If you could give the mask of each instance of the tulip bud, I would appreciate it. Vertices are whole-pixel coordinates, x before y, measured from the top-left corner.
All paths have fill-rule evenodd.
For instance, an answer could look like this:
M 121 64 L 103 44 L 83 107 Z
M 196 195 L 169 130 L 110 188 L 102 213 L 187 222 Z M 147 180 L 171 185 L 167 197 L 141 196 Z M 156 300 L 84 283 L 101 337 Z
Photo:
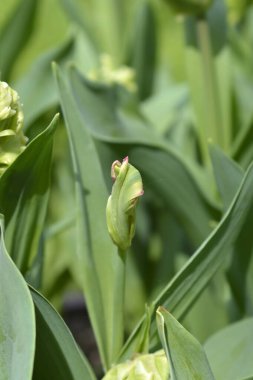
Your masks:
M 163 349 L 152 354 L 138 355 L 134 360 L 125 362 L 114 367 L 106 374 L 102 380 L 164 380 L 168 380 L 169 376 L 169 365 Z
M 24 118 L 18 94 L 5 82 L 0 82 L 0 176 L 7 168 L 25 148 L 26 141 L 27 141 L 22 131 Z
M 136 92 L 137 88 L 135 77 L 135 73 L 133 69 L 127 66 L 115 67 L 112 57 L 108 54 L 102 54 L 100 58 L 100 64 L 101 62 L 100 68 L 91 70 L 88 74 L 88 78 L 91 80 L 100 82 L 106 84 L 111 85 L 116 84 L 120 85 L 126 89 L 130 92 Z
M 177 13 L 182 14 L 196 14 L 204 12 L 210 7 L 213 2 L 213 0 L 165 0 L 168 4 L 172 6 L 172 7 Z
M 128 163 L 128 156 L 122 162 L 116 161 L 112 164 L 111 176 L 115 181 L 113 186 L 111 195 L 108 200 L 106 211 L 108 231 L 113 241 L 121 251 L 124 251 L 130 247 L 132 239 L 135 233 L 136 206 L 138 199 L 144 193 L 141 176 L 138 170 Z

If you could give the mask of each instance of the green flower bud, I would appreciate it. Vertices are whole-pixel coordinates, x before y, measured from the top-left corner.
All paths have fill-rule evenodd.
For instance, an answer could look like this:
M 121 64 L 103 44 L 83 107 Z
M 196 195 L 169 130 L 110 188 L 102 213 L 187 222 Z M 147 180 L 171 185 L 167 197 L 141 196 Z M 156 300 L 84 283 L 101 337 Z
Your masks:
M 169 376 L 169 366 L 168 361 L 165 354 L 163 349 L 152 354 L 138 355 L 134 360 L 125 362 L 114 367 L 106 374 L 102 380 L 168 380 Z
M 213 0 L 165 0 L 168 4 L 172 6 L 175 11 L 180 14 L 196 14 L 204 12 L 210 7 L 213 2 Z
M 138 170 L 128 163 L 128 157 L 126 157 L 121 164 L 119 161 L 115 161 L 112 165 L 111 176 L 115 181 L 112 189 L 112 193 L 108 200 L 106 211 L 108 231 L 113 241 L 121 251 L 124 251 L 130 247 L 132 239 L 135 233 L 136 206 L 138 199 L 144 193 L 141 176 Z
M 106 84 L 110 85 L 115 84 L 119 84 L 130 92 L 136 92 L 137 88 L 135 77 L 135 73 L 133 69 L 127 66 L 115 67 L 112 57 L 108 54 L 102 54 L 100 58 L 100 67 L 96 69 L 91 70 L 88 74 L 88 78 L 91 80 L 100 82 Z
M 16 158 L 24 149 L 27 140 L 24 135 L 22 130 L 24 118 L 18 94 L 5 82 L 0 82 L 0 176 L 7 168 Z

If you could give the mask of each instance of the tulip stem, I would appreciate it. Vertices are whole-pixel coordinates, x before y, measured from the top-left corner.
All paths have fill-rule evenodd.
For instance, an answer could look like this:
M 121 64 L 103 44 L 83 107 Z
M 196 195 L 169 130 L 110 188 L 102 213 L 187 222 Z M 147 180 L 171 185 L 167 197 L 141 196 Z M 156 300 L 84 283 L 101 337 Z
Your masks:
M 218 84 L 217 79 L 212 48 L 210 36 L 210 31 L 206 14 L 197 15 L 196 24 L 196 28 L 199 47 L 201 55 L 203 79 L 203 90 L 204 104 L 206 115 L 206 125 L 201 127 L 205 129 L 205 144 L 207 144 L 207 140 L 210 138 L 216 143 L 222 147 L 224 146 L 224 142 L 222 116 L 220 104 Z

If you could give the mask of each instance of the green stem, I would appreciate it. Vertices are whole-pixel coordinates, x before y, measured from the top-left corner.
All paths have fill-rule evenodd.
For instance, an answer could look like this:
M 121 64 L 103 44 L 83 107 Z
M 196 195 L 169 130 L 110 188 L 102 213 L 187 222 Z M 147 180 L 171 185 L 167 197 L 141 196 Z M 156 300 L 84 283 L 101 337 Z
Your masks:
M 224 148 L 223 124 L 222 119 L 222 114 L 220 105 L 219 92 L 213 56 L 208 23 L 205 13 L 197 16 L 196 25 L 197 35 L 199 47 L 201 54 L 202 59 L 203 83 L 203 97 L 206 115 L 207 125 L 200 127 L 205 129 L 205 143 L 206 145 L 209 138 L 215 143 Z

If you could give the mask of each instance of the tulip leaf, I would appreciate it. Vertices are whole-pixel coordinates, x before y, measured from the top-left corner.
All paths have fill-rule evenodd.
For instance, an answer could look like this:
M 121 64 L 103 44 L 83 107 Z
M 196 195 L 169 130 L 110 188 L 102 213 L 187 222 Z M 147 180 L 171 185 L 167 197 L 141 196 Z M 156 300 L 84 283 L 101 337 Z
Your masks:
M 31 380 L 32 374 L 35 345 L 35 319 L 32 299 L 26 284 L 22 276 L 11 259 L 6 250 L 3 236 L 4 232 L 3 223 L 3 217 L 1 214 L 0 221 L 0 303 L 1 307 L 0 318 L 0 376 L 2 380 L 9 380 L 24 379 Z
M 46 130 L 29 143 L 25 150 L 21 153 L 9 168 L 5 171 L 0 180 L 0 211 L 4 214 L 6 222 L 6 237 L 7 247 L 13 260 L 22 273 L 26 273 L 37 253 L 39 242 L 43 227 L 46 214 L 50 180 L 50 171 L 52 155 L 53 139 L 58 116 L 56 116 Z
M 214 378 L 205 353 L 201 345 L 166 309 L 159 307 L 156 313 L 157 319 L 157 325 L 161 341 L 170 365 L 171 377 L 174 380 L 186 380 L 190 379 L 209 380 L 214 380 Z
M 59 91 L 60 98 L 69 138 L 73 164 L 76 193 L 77 222 L 77 246 L 76 265 L 80 283 L 82 284 L 90 318 L 98 345 L 104 368 L 108 369 L 115 359 L 122 345 L 123 337 L 123 310 L 124 288 L 124 263 L 117 251 L 116 247 L 111 240 L 107 229 L 105 213 L 108 195 L 100 164 L 94 143 L 87 130 L 85 120 L 81 117 L 80 112 L 73 100 L 71 93 L 61 72 L 55 68 L 55 72 Z
M 1 76 L 2 80 L 8 80 L 10 74 L 13 67 L 16 62 L 18 55 L 21 51 L 24 46 L 31 35 L 31 30 L 32 32 L 37 7 L 38 3 L 38 0 L 20 0 L 16 8 L 10 18 L 4 26 L 0 34 L 0 49 L 1 53 L 0 58 L 0 68 Z
M 215 229 L 184 266 L 161 292 L 153 303 L 155 307 L 162 305 L 170 310 L 177 319 L 181 318 L 187 313 L 194 302 L 224 262 L 228 255 L 233 252 L 232 247 L 238 236 L 248 215 L 249 207 L 252 203 L 253 199 L 252 191 L 253 181 L 253 164 L 248 169 L 244 176 L 240 186 L 229 208 Z M 124 346 L 120 356 L 120 360 L 130 356 L 135 351 L 144 319 L 143 317 Z M 151 325 L 151 337 L 153 341 L 152 345 L 156 344 L 157 340 L 156 335 L 156 326 L 153 318 Z
M 168 144 L 163 141 L 157 133 L 156 135 L 142 117 L 124 105 L 120 105 L 120 96 L 124 97 L 119 89 L 103 86 L 93 85 L 86 80 L 73 68 L 69 73 L 73 93 L 80 113 L 85 121 L 87 127 L 94 138 L 112 147 L 115 155 L 128 155 L 131 162 L 141 173 L 144 182 L 153 192 L 155 197 L 159 197 L 169 209 L 173 211 L 186 230 L 189 236 L 196 245 L 203 241 L 210 231 L 210 212 L 215 214 L 214 209 L 204 197 L 199 182 L 194 177 L 190 168 L 180 154 Z M 198 208 L 194 207 L 198 203 Z
M 36 345 L 34 367 L 33 380 L 44 380 L 48 379 L 67 380 L 78 380 L 82 378 L 86 380 L 96 380 L 95 376 L 89 364 L 85 358 L 81 353 L 68 328 L 61 317 L 45 298 L 30 286 L 31 295 L 35 306 L 36 322 Z
M 232 380 L 253 378 L 253 364 L 252 360 L 253 354 L 253 348 L 252 344 L 253 338 L 253 318 L 248 318 L 232 324 L 219 331 L 209 338 L 205 344 L 205 350 L 216 380 Z

